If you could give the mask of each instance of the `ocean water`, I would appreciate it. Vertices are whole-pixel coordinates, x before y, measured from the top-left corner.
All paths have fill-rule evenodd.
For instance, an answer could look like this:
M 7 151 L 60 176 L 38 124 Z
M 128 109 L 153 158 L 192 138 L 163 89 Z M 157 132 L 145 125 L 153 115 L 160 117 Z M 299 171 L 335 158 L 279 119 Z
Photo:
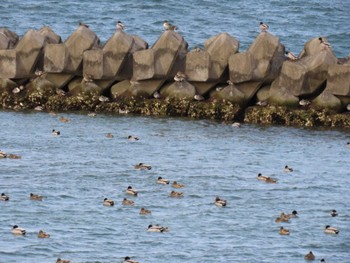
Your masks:
M 269 24 L 271 33 L 279 37 L 282 43 L 290 50 L 295 53 L 299 53 L 307 41 L 318 36 L 326 37 L 331 44 L 335 53 L 339 57 L 346 57 L 350 52 L 350 32 L 348 26 L 350 7 L 348 1 L 338 0 L 317 0 L 303 1 L 299 0 L 285 1 L 248 0 L 228 1 L 221 0 L 211 1 L 207 0 L 201 1 L 197 0 L 184 2 L 155 0 L 147 1 L 130 0 L 126 1 L 112 1 L 100 0 L 90 1 L 82 0 L 78 1 L 70 0 L 65 1 L 51 0 L 1 0 L 0 5 L 0 26 L 5 26 L 22 36 L 29 28 L 38 29 L 45 25 L 50 27 L 65 40 L 76 28 L 79 21 L 86 23 L 100 38 L 104 43 L 116 30 L 116 21 L 121 20 L 126 26 L 126 32 L 140 36 L 151 45 L 158 39 L 162 32 L 162 21 L 167 20 L 179 27 L 179 32 L 189 44 L 190 48 L 203 45 L 206 40 L 213 36 L 222 32 L 226 32 L 238 39 L 241 45 L 240 52 L 245 51 L 258 35 L 258 23 L 262 21 Z
M 291 128 L 278 126 L 265 127 L 245 124 L 237 128 L 228 123 L 177 118 L 160 118 L 125 115 L 99 115 L 90 118 L 86 113 L 62 113 L 54 116 L 41 112 L 17 112 L 1 111 L 0 115 L 1 139 L 0 149 L 6 152 L 21 155 L 22 159 L 0 159 L 0 191 L 10 195 L 10 202 L 0 201 L 0 262 L 55 262 L 58 257 L 77 263 L 98 262 L 121 262 L 126 255 L 144 262 L 304 262 L 303 256 L 311 250 L 318 259 L 325 258 L 327 262 L 350 262 L 350 212 L 349 208 L 350 150 L 346 145 L 350 138 L 349 130 Z M 158 176 L 185 184 L 185 188 L 175 190 L 184 192 L 184 198 L 170 198 L 169 194 L 174 187 L 155 183 Z M 287 223 L 275 223 L 275 219 L 281 212 L 290 213 L 296 209 L 300 216 Z M 166 233 L 148 233 L 147 228 L 149 224 L 167 226 L 171 230 Z M 267 184 L 256 179 L 258 172 L 278 180 L 276 184 Z M 25 237 L 11 235 L 11 228 L 15 224 L 27 230 Z M 327 224 L 339 228 L 340 234 L 335 236 L 325 234 L 323 230 Z M 134 170 L 134 165 L 140 162 L 151 164 L 153 169 L 145 171 Z M 227 207 L 221 208 L 214 205 L 215 196 L 227 199 Z M 126 195 L 125 190 L 130 184 L 140 192 L 137 197 Z M 29 193 L 44 195 L 44 201 L 29 201 Z M 106 197 L 113 199 L 116 203 L 114 207 L 106 207 L 101 204 Z M 37 234 L 41 229 L 52 235 L 49 239 L 38 239 Z M 281 225 L 290 230 L 290 236 L 282 236 L 277 233 Z M 134 200 L 135 206 L 126 207 L 121 204 L 124 197 Z M 151 210 L 151 215 L 139 216 L 141 206 Z M 141 140 L 133 142 L 127 140 L 127 135 L 137 135 Z M 283 171 L 285 164 L 293 167 L 294 171 L 288 174 Z M 339 217 L 331 217 L 329 212 L 334 208 L 339 212 Z M 61 131 L 61 136 L 51 136 L 52 128 Z M 71 121 L 65 124 L 58 120 L 62 115 Z M 110 139 L 106 137 L 107 132 L 115 136 Z

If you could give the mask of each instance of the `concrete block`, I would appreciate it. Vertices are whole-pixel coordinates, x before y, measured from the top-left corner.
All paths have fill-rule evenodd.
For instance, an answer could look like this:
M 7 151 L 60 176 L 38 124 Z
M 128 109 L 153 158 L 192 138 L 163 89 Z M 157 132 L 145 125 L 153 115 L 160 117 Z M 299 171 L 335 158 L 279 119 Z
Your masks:
M 138 80 L 143 80 L 150 79 L 154 78 L 155 74 L 155 65 L 154 67 L 155 61 L 155 54 L 154 50 L 150 49 L 146 49 L 148 50 L 143 50 L 135 52 L 133 55 L 133 79 Z
M 192 51 L 188 53 L 187 54 L 186 56 L 185 73 L 187 76 L 188 81 L 194 81 L 205 82 L 209 79 L 210 69 L 210 56 L 208 52 L 204 51 Z

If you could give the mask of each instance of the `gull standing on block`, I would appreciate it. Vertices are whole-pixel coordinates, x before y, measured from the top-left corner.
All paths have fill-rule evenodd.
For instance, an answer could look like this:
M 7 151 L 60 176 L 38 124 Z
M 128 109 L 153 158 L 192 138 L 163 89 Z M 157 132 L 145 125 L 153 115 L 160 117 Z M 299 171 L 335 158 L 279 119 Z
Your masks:
M 267 32 L 267 31 L 269 28 L 268 24 L 266 24 L 262 22 L 260 22 L 259 27 L 260 31 L 263 32 Z
M 118 21 L 117 24 L 117 30 L 123 31 L 125 26 L 121 21 Z
M 173 31 L 178 29 L 177 26 L 173 25 L 166 20 L 163 22 L 163 27 L 165 31 L 171 30 Z

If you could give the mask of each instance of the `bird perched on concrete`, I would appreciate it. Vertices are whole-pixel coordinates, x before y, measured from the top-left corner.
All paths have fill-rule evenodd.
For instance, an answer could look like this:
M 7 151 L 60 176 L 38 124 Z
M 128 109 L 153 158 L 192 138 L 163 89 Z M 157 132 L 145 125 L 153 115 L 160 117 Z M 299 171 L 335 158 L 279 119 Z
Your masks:
M 117 24 L 116 28 L 117 26 L 117 30 L 122 31 L 124 30 L 125 25 L 120 21 L 118 21 Z
M 203 101 L 205 98 L 201 95 L 197 94 L 194 96 L 194 100 L 199 101 Z
M 299 105 L 303 107 L 306 107 L 310 105 L 312 103 L 310 101 L 303 99 L 299 101 Z
M 79 22 L 79 26 L 83 26 L 87 28 L 89 28 L 89 26 L 81 22 Z
M 268 24 L 261 22 L 260 21 L 259 28 L 261 32 L 266 32 L 267 32 L 267 31 L 269 28 Z
M 178 29 L 177 26 L 173 25 L 166 20 L 163 22 L 163 27 L 165 31 L 171 30 L 174 31 L 172 30 L 176 30 Z
M 178 71 L 174 77 L 174 80 L 177 82 L 183 82 L 186 78 L 186 76 L 183 72 L 179 71 Z
M 324 50 L 328 49 L 332 48 L 331 47 L 330 43 L 326 41 L 321 37 L 318 38 L 320 42 L 320 44 Z
M 286 51 L 285 53 L 289 60 L 292 61 L 296 60 L 299 58 L 290 51 Z

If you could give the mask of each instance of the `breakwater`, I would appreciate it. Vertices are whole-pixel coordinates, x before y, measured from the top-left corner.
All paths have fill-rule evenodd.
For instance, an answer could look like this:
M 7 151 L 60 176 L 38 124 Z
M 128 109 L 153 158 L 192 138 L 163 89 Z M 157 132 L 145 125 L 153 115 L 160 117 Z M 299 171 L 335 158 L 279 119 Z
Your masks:
M 81 110 L 101 112 L 128 112 L 147 115 L 165 115 L 243 121 L 253 123 L 268 123 L 303 126 L 329 126 L 350 127 L 350 65 L 349 58 L 336 58 L 326 38 L 316 37 L 306 42 L 303 51 L 297 56 L 293 57 L 276 36 L 267 32 L 261 32 L 246 51 L 239 52 L 239 40 L 226 33 L 218 34 L 205 41 L 203 49 L 199 48 L 188 50 L 188 44 L 180 34 L 172 30 L 164 31 L 151 48 L 140 36 L 130 35 L 119 29 L 104 44 L 100 43 L 99 37 L 85 25 L 81 24 L 65 41 L 48 27 L 37 30 L 30 30 L 21 38 L 7 29 L 0 29 L 0 107 L 13 110 L 40 109 L 48 111 L 62 111 Z

